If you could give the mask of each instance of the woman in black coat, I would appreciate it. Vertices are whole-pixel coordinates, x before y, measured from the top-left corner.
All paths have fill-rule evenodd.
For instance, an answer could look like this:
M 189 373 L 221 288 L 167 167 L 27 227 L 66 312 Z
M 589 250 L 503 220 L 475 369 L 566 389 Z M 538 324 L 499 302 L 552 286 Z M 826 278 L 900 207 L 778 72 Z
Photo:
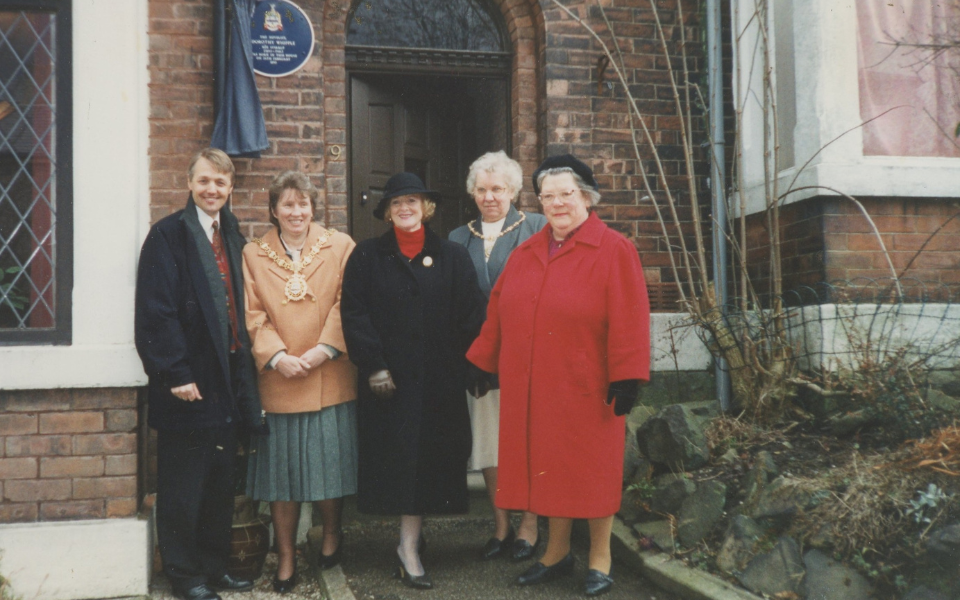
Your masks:
M 485 302 L 469 255 L 463 246 L 441 239 L 422 224 L 434 213 L 437 194 L 425 188 L 418 176 L 403 172 L 390 178 L 374 215 L 394 224 L 383 236 L 359 242 L 348 261 L 342 287 L 341 313 L 348 356 L 359 368 L 358 413 L 359 460 L 358 503 L 361 512 L 401 516 L 398 576 L 410 587 L 433 587 L 419 560 L 419 542 L 423 515 L 467 512 L 466 463 L 471 451 L 471 431 L 464 391 L 468 365 L 464 356 L 483 323 Z

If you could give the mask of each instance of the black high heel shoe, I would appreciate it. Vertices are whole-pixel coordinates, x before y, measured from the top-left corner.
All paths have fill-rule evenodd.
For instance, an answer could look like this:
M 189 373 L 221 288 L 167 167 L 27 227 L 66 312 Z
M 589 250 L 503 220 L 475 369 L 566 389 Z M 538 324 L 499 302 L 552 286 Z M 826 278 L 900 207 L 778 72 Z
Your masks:
M 280 594 L 285 594 L 293 590 L 297 584 L 298 574 L 295 566 L 292 574 L 288 579 L 280 580 L 276 574 L 272 582 L 272 587 L 274 591 Z
M 411 575 L 406 569 L 401 560 L 395 577 L 401 580 L 402 583 L 407 586 L 416 589 L 422 589 L 424 590 L 433 588 L 433 583 L 429 576 L 425 573 L 420 576 Z
M 337 548 L 332 555 L 324 555 L 321 550 L 318 557 L 317 564 L 317 568 L 321 570 L 327 570 L 337 565 L 341 562 L 342 554 L 342 549 L 344 541 L 344 535 L 341 530 Z

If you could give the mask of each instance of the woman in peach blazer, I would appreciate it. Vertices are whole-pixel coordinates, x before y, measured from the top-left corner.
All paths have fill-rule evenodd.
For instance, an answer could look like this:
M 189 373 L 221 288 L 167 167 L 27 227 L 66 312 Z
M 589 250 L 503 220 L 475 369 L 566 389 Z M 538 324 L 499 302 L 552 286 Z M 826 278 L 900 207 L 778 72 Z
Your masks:
M 279 557 L 278 570 L 272 585 L 277 592 L 286 593 L 296 585 L 295 539 L 301 502 L 317 502 L 323 519 L 323 543 L 318 566 L 326 569 L 340 562 L 342 496 L 356 493 L 356 369 L 347 358 L 340 317 L 341 277 L 348 258 L 356 243 L 347 235 L 324 228 L 312 221 L 318 192 L 305 174 L 289 171 L 277 176 L 269 191 L 270 220 L 277 228 L 246 245 L 243 254 L 247 325 L 259 374 L 259 387 L 270 435 L 253 438 L 248 471 L 247 493 L 255 499 L 270 501 Z

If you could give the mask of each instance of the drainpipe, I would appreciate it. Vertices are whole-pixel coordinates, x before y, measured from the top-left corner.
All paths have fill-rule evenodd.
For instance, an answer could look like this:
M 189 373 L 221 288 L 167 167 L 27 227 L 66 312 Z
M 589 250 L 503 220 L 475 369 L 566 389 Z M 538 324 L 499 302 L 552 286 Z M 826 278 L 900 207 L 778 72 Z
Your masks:
M 219 113 L 225 92 L 226 54 L 226 0 L 215 0 L 213 19 L 213 55 L 214 71 L 213 75 L 214 93 L 214 123 Z
M 712 157 L 711 164 L 711 197 L 713 221 L 713 267 L 715 296 L 721 309 L 726 310 L 729 300 L 727 280 L 727 217 L 725 196 L 724 122 L 721 11 L 720 0 L 707 0 L 707 29 L 709 92 L 709 125 Z M 718 358 L 715 369 L 716 390 L 722 412 L 730 411 L 730 378 L 724 358 Z M 731 0 L 731 11 L 736 11 L 735 0 Z

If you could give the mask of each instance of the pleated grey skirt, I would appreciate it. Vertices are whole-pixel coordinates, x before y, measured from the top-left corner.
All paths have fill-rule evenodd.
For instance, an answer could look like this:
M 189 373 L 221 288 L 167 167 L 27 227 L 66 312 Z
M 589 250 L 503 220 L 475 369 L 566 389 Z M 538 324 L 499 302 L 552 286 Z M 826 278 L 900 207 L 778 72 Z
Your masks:
M 355 494 L 357 487 L 357 456 L 356 401 L 336 405 L 316 412 L 284 414 L 265 414 L 270 430 L 269 436 L 251 436 L 251 455 L 248 463 L 247 494 L 255 500 L 311 502 Z

